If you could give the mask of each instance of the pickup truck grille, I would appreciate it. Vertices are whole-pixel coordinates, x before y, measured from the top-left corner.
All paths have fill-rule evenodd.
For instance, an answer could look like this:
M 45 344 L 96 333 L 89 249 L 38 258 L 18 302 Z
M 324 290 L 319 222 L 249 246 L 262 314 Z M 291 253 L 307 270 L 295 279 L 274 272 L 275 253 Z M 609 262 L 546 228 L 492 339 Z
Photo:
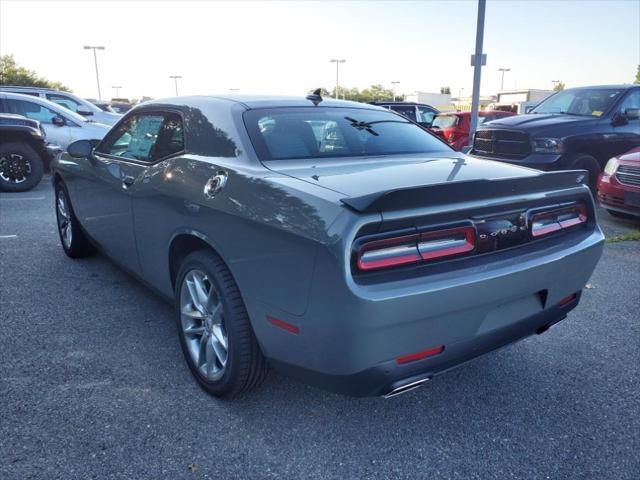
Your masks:
M 481 156 L 498 157 L 510 159 L 517 159 L 526 157 L 530 152 L 530 144 L 528 134 L 522 132 L 514 131 L 491 129 L 484 129 L 476 131 L 473 148 L 473 152 Z
M 620 165 L 616 173 L 616 177 L 620 183 L 632 186 L 640 187 L 640 166 Z

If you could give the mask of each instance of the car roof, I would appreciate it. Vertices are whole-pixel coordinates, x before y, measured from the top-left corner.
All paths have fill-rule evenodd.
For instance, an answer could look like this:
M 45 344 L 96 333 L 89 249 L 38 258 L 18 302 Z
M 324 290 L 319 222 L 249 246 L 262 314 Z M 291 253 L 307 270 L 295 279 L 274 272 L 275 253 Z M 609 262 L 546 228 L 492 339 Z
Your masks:
M 72 120 L 80 122 L 88 122 L 82 116 L 49 100 L 36 96 L 5 91 L 0 90 L 0 95 L 6 99 L 23 100 L 39 104 L 56 112 L 64 116 L 69 116 Z
M 626 90 L 634 88 L 640 88 L 639 84 L 614 84 L 610 85 L 606 85 L 584 86 L 567 88 L 566 90 L 571 90 L 592 89 L 619 89 Z
M 314 106 L 314 102 L 302 96 L 277 96 L 255 95 L 224 94 L 222 95 L 212 95 L 177 97 L 151 100 L 140 104 L 141 107 L 148 106 L 176 106 L 185 105 L 198 106 L 225 101 L 237 104 L 248 110 L 253 109 L 272 108 L 295 107 L 310 107 Z M 383 107 L 358 102 L 333 99 L 329 97 L 323 97 L 321 102 L 316 106 L 321 107 L 331 107 L 354 108 L 376 110 L 381 110 Z
M 56 92 L 59 91 L 48 87 L 44 87 L 24 86 L 2 85 L 1 84 L 0 89 L 0 90 L 5 89 L 17 89 L 21 90 L 38 91 L 45 91 Z M 62 92 L 65 93 L 69 93 L 67 92 Z

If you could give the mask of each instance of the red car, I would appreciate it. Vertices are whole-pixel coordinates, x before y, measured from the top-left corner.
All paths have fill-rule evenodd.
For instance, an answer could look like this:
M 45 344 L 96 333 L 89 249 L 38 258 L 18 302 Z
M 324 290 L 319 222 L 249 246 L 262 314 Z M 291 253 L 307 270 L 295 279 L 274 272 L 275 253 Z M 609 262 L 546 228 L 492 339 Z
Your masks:
M 452 113 L 440 113 L 435 116 L 430 130 L 443 139 L 453 148 L 458 151 L 469 144 L 470 112 L 454 112 Z M 500 118 L 514 115 L 516 113 L 500 111 L 479 111 L 479 124 Z
M 610 159 L 598 180 L 598 198 L 603 207 L 612 215 L 623 217 L 633 216 L 640 217 L 640 147 L 636 147 L 624 154 Z

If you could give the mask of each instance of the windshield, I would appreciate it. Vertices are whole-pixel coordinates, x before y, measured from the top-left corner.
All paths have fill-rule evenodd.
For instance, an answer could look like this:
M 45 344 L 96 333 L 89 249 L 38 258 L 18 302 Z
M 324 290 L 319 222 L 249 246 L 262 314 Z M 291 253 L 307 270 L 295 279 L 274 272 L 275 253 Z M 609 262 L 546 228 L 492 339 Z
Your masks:
M 445 128 L 450 128 L 454 127 L 458 124 L 459 118 L 457 115 L 437 115 L 433 121 L 432 127 L 444 129 Z
M 270 160 L 370 156 L 451 151 L 447 146 L 415 124 L 394 113 L 367 109 L 314 107 L 312 108 L 282 108 L 249 110 L 244 115 L 244 121 L 253 144 L 261 160 Z
M 617 89 L 571 89 L 562 91 L 548 98 L 530 112 L 534 114 L 563 114 L 600 117 L 611 108 L 612 104 L 621 96 L 623 90 Z

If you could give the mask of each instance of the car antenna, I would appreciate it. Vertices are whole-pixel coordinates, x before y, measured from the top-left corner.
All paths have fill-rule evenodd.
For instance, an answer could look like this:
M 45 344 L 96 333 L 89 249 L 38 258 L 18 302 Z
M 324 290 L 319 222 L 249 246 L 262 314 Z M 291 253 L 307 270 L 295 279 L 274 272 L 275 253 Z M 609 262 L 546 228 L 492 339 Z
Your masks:
M 321 88 L 317 88 L 317 89 L 313 91 L 313 93 L 306 96 L 305 98 L 313 102 L 314 106 L 317 106 L 321 101 L 322 103 L 323 99 L 321 95 Z

